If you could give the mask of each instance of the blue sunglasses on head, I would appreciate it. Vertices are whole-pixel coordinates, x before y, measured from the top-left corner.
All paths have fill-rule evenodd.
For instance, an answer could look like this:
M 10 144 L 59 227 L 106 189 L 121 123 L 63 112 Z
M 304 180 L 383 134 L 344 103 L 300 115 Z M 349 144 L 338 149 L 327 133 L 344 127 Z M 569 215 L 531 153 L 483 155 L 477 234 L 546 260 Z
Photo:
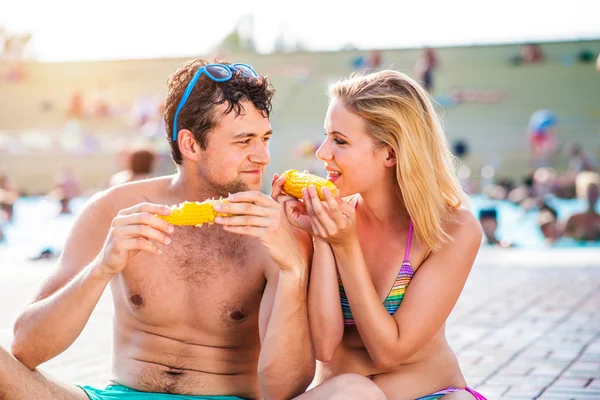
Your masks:
M 222 82 L 230 80 L 233 76 L 233 72 L 240 72 L 242 76 L 249 77 L 258 77 L 258 75 L 250 65 L 241 63 L 236 63 L 231 65 L 219 64 L 210 64 L 200 67 L 189 83 L 180 101 L 175 113 L 173 125 L 173 140 L 177 140 L 178 131 L 177 128 L 177 121 L 179 113 L 189 97 L 193 88 L 202 74 L 204 74 L 212 80 L 216 82 Z

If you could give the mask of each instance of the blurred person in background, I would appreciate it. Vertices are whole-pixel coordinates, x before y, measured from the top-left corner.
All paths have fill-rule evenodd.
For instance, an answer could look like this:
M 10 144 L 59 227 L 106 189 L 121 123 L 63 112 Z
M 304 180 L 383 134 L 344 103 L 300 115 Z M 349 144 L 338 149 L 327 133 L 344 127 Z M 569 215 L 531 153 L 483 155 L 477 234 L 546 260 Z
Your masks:
M 151 147 L 135 147 L 134 148 L 125 150 L 123 154 L 126 159 L 126 167 L 125 169 L 114 174 L 109 181 L 109 187 L 115 186 L 125 183 L 151 178 L 156 160 L 156 153 Z
M 60 205 L 59 215 L 69 214 L 71 213 L 70 204 L 71 200 L 81 194 L 81 189 L 79 180 L 72 169 L 69 167 L 63 167 L 57 176 L 55 186 L 47 195 L 58 200 Z
M 368 52 L 366 63 L 366 67 L 368 71 L 373 72 L 381 68 L 383 61 L 381 52 L 378 50 L 372 50 Z
M 12 222 L 14 215 L 14 205 L 20 196 L 20 194 L 16 187 L 11 184 L 8 177 L 5 173 L 0 173 L 0 242 L 5 241 L 5 237 L 2 226 L 6 223 Z
M 303 202 L 277 191 L 286 177 L 275 179 L 272 194 L 285 208 L 290 222 L 313 236 L 314 252 L 309 289 L 309 318 L 316 356 L 320 362 L 314 383 L 323 385 L 345 373 L 353 373 L 368 377 L 382 389 L 389 400 L 406 399 L 478 399 L 485 398 L 468 387 L 456 357 L 446 339 L 444 327 L 466 281 L 481 243 L 481 227 L 472 214 L 464 208 L 467 199 L 454 173 L 453 156 L 430 97 L 417 81 L 397 71 L 384 70 L 373 74 L 351 76 L 330 86 L 330 101 L 325 120 L 326 139 L 316 153 L 328 172 L 328 179 L 339 188 L 339 198 L 323 187 L 325 201 L 320 200 L 314 186 L 303 190 Z
M 439 64 L 438 57 L 434 49 L 427 47 L 425 47 L 415 65 L 414 72 L 417 82 L 418 80 L 430 95 L 434 90 L 434 72 Z
M 535 189 L 534 184 L 535 178 L 534 180 L 535 173 L 533 172 L 524 176 L 522 183 L 508 193 L 508 200 L 513 203 L 522 207 L 523 209 L 528 210 L 535 205 L 538 200 L 538 195 Z
M 558 121 L 555 113 L 550 110 L 545 109 L 541 109 L 534 112 L 531 116 L 528 123 L 527 132 L 530 149 L 533 164 L 534 168 L 548 166 L 549 158 L 556 149 L 557 137 L 557 129 Z
M 513 247 L 511 243 L 505 240 L 497 239 L 498 218 L 498 214 L 496 208 L 486 208 L 479 211 L 479 221 L 481 225 L 484 235 L 484 243 L 490 246 L 496 246 L 504 248 Z
M 80 90 L 76 90 L 71 93 L 67 110 L 67 120 L 77 120 L 81 119 L 84 115 L 84 100 L 82 92 Z
M 4 173 L 0 173 L 0 222 L 5 221 L 9 222 L 13 220 L 14 212 L 14 205 L 20 196 L 20 193 L 16 187 L 10 181 L 8 175 Z
M 545 57 L 543 52 L 539 44 L 535 43 L 530 43 L 522 46 L 520 52 L 521 63 L 526 64 L 531 64 L 540 63 L 544 61 Z
M 574 142 L 569 142 L 563 148 L 564 152 L 569 158 L 568 170 L 564 173 L 560 173 L 553 168 L 547 167 L 541 167 L 536 169 L 534 173 L 534 190 L 540 200 L 549 196 L 554 196 L 565 199 L 572 199 L 577 197 L 576 190 L 576 179 L 579 173 L 583 171 L 594 171 L 595 166 L 591 158 L 587 156 L 580 145 Z
M 558 215 L 556 210 L 547 204 L 543 204 L 540 208 L 539 212 L 538 221 L 538 226 L 541 232 L 544 237 L 547 244 L 551 245 L 558 241 L 562 236 L 562 230 L 560 225 L 558 221 Z
M 575 142 L 568 142 L 564 147 L 565 152 L 569 158 L 569 161 L 567 175 L 572 180 L 574 185 L 577 174 L 583 171 L 595 171 L 595 165 L 591 158 L 586 155 L 581 145 Z
M 578 174 L 576 181 L 576 188 L 578 198 L 587 200 L 587 210 L 583 212 L 571 215 L 568 219 L 565 225 L 565 236 L 581 241 L 600 241 L 600 216 L 596 210 L 596 207 L 599 195 L 600 181 L 600 175 L 595 172 L 585 171 Z
M 516 188 L 514 182 L 511 178 L 505 177 L 501 177 L 503 178 L 498 178 L 491 189 L 489 193 L 489 198 L 496 200 L 506 200 L 508 197 L 510 192 Z

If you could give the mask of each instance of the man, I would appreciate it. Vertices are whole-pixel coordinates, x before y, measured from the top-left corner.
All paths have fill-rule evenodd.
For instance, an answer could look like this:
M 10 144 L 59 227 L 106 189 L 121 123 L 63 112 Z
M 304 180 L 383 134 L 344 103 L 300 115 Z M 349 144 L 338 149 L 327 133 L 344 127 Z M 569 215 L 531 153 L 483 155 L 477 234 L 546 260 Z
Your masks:
M 122 150 L 126 158 L 126 165 L 124 169 L 112 175 L 108 185 L 110 187 L 129 182 L 146 179 L 152 177 L 153 169 L 156 162 L 156 155 L 150 147 L 143 146 Z
M 561 228 L 558 222 L 558 214 L 556 210 L 547 204 L 543 204 L 540 208 L 538 219 L 538 225 L 547 245 L 553 245 L 560 239 L 562 235 Z
M 197 59 L 178 70 L 170 79 L 165 114 L 172 156 L 179 169 L 175 175 L 134 182 L 108 189 L 93 198 L 77 218 L 55 270 L 17 320 L 11 355 L 0 348 L 0 399 L 160 399 L 199 399 L 222 398 L 308 399 L 323 398 L 381 398 L 381 394 L 366 377 L 348 376 L 304 394 L 314 375 L 315 362 L 309 332 L 306 301 L 309 258 L 312 252 L 308 236 L 296 241 L 296 233 L 287 222 L 282 208 L 271 198 L 259 192 L 263 171 L 269 160 L 268 142 L 272 134 L 269 119 L 273 91 L 266 77 L 258 76 L 251 67 L 241 64 L 209 64 Z M 36 367 L 66 350 L 78 336 L 110 281 L 115 307 L 111 384 L 106 389 L 71 387 L 56 381 L 37 371 Z M 173 227 L 156 216 L 170 214 L 170 208 L 163 205 L 226 196 L 231 192 L 232 212 L 247 211 L 242 227 L 226 231 L 219 226 Z
M 479 219 L 484 235 L 486 244 L 490 246 L 498 246 L 504 248 L 509 247 L 513 247 L 511 243 L 505 240 L 501 240 L 497 238 L 496 233 L 498 227 L 497 216 L 497 210 L 494 208 L 489 208 L 480 210 L 479 215 Z
M 572 238 L 579 241 L 600 241 L 600 214 L 596 211 L 596 207 L 600 193 L 600 174 L 590 171 L 582 171 L 577 175 L 576 182 L 576 189 L 578 198 L 587 200 L 587 210 L 571 215 L 568 219 L 565 225 L 565 236 Z

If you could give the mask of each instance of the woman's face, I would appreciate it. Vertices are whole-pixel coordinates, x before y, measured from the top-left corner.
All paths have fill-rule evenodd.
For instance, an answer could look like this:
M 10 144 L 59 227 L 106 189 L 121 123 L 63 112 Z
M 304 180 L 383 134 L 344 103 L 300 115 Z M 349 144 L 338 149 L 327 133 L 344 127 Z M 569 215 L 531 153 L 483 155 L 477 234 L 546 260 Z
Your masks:
M 325 129 L 326 139 L 316 152 L 316 156 L 325 163 L 325 168 L 328 173 L 328 179 L 334 183 L 340 190 L 341 197 L 366 191 L 373 185 L 381 182 L 386 169 L 385 162 L 388 151 L 386 147 L 376 147 L 371 137 L 365 132 L 363 119 L 352 113 L 337 99 L 333 99 L 328 108 L 325 120 Z

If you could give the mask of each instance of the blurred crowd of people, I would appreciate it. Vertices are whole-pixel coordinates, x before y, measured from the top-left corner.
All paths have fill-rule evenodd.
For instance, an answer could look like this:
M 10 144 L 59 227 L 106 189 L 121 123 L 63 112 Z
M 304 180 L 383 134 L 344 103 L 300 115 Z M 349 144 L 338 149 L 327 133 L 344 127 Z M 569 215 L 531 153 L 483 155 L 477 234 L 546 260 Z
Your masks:
M 533 210 L 539 213 L 538 225 L 541 233 L 548 243 L 554 243 L 564 236 L 586 241 L 600 241 L 600 224 L 596 206 L 600 181 L 595 163 L 576 142 L 564 145 L 564 152 L 569 158 L 569 163 L 565 171 L 560 172 L 549 166 L 558 146 L 557 123 L 558 119 L 552 110 L 542 109 L 535 111 L 529 119 L 527 129 L 527 140 L 534 170 L 518 182 L 512 179 L 499 179 L 493 182 L 487 172 L 482 171 L 482 179 L 491 181 L 482 193 L 490 199 L 509 201 L 526 211 Z M 158 94 L 141 96 L 126 107 L 111 101 L 110 88 L 106 83 L 98 82 L 95 89 L 87 92 L 79 90 L 71 94 L 66 112 L 67 123 L 93 117 L 103 117 L 126 113 L 130 124 L 136 127 L 144 138 L 150 139 L 164 136 L 164 128 L 161 116 L 164 109 L 164 99 Z M 106 187 L 151 177 L 157 156 L 151 147 L 126 148 L 118 154 L 116 172 L 106 183 Z M 83 194 L 77 173 L 66 167 L 56 177 L 54 187 L 46 194 L 60 205 L 58 214 L 69 214 L 71 200 Z M 433 97 L 435 90 L 435 75 L 440 66 L 440 57 L 434 48 L 423 47 L 417 57 L 412 74 Z M 11 183 L 8 176 L 0 174 L 0 240 L 2 240 L 2 223 L 13 221 L 15 201 L 22 195 L 15 184 Z M 486 243 L 503 247 L 515 246 L 497 235 L 499 212 L 496 208 L 485 208 L 478 213 L 485 235 Z M 454 104 L 473 102 L 496 102 L 505 95 L 496 91 L 478 91 L 459 87 L 452 89 L 448 96 Z M 560 199 L 580 199 L 588 204 L 587 210 L 563 219 L 547 200 L 553 197 Z M 352 60 L 352 67 L 372 72 L 387 66 L 381 51 L 371 50 Z M 539 44 L 525 44 L 517 56 L 521 65 L 543 63 L 547 59 Z M 317 143 L 302 142 L 295 151 L 295 155 L 307 158 L 313 157 Z M 468 153 L 467 141 L 457 141 L 453 150 L 460 159 Z M 471 177 L 467 166 L 457 172 L 460 178 L 466 181 Z M 600 72 L 600 54 L 597 60 L 597 67 Z M 51 108 L 52 104 L 44 105 Z
M 600 241 L 600 215 L 597 210 L 600 187 L 600 175 L 592 158 L 587 156 L 581 146 L 575 143 L 567 143 L 563 148 L 570 159 L 566 170 L 560 173 L 555 169 L 547 166 L 539 167 L 523 178 L 522 182 L 518 183 L 511 179 L 500 179 L 483 189 L 483 195 L 493 200 L 504 200 L 517 205 L 525 211 L 538 211 L 538 217 L 537 225 L 547 244 L 551 245 L 557 243 L 563 236 L 579 241 Z M 503 247 L 511 247 L 515 245 L 497 237 L 498 219 L 498 210 L 493 207 L 479 210 L 479 218 L 483 228 L 487 244 Z M 585 209 L 561 219 L 557 209 L 551 205 L 554 199 L 578 199 L 585 202 Z

